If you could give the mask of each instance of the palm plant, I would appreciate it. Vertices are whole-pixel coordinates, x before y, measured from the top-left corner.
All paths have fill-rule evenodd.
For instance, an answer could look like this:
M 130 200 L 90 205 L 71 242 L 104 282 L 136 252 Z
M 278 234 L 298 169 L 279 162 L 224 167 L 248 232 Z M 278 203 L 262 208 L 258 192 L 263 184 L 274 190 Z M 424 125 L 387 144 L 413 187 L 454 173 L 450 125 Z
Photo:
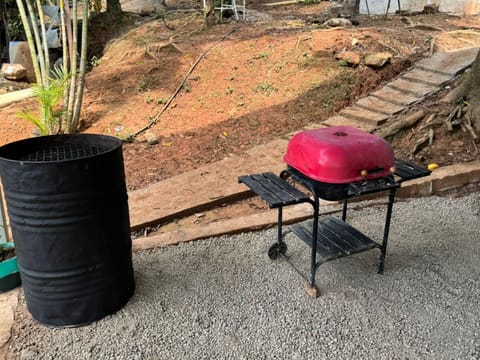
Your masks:
M 83 9 L 81 19 L 82 24 L 80 54 L 78 54 L 78 28 L 79 18 L 77 12 L 78 5 L 77 0 L 72 1 L 72 14 L 67 0 L 58 0 L 60 34 L 59 35 L 61 44 L 63 48 L 63 64 L 59 67 L 54 68 L 53 75 L 49 61 L 49 51 L 47 43 L 47 35 L 45 14 L 40 0 L 16 0 L 29 46 L 37 84 L 31 87 L 40 104 L 40 116 L 36 117 L 26 111 L 22 112 L 20 116 L 35 124 L 42 135 L 61 133 L 70 133 L 78 131 L 85 81 L 87 49 L 88 5 L 88 0 L 80 0 Z M 63 107 L 57 111 L 59 102 L 63 99 Z
M 62 121 L 65 114 L 66 110 L 60 103 L 65 91 L 65 85 L 70 77 L 69 74 L 65 73 L 62 67 L 55 66 L 53 72 L 53 76 L 49 77 L 46 85 L 42 85 L 36 84 L 31 87 L 40 107 L 40 114 L 38 117 L 30 111 L 22 111 L 17 115 L 35 125 L 41 135 L 57 134 L 64 132 L 64 124 Z

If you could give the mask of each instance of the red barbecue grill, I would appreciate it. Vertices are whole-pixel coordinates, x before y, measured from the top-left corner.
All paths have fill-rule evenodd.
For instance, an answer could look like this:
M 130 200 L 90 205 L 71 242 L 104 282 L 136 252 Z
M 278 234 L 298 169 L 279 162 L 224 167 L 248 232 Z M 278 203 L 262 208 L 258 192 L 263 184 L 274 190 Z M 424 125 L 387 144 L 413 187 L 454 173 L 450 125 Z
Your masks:
M 278 208 L 278 228 L 277 241 L 269 248 L 268 255 L 273 260 L 286 254 L 287 246 L 283 240 L 284 234 L 282 228 L 282 210 L 284 206 L 307 202 L 312 205 L 314 212 L 312 219 L 291 226 L 291 231 L 311 248 L 310 278 L 305 289 L 311 296 L 318 296 L 318 290 L 315 284 L 316 269 L 325 262 L 379 247 L 381 254 L 378 273 L 383 273 L 392 211 L 396 189 L 405 181 L 429 175 L 431 171 L 410 162 L 394 159 L 393 151 L 389 143 L 379 137 L 348 126 L 339 126 L 300 132 L 290 140 L 284 159 L 288 167 L 277 176 L 271 172 L 242 176 L 238 179 L 269 204 L 270 208 Z M 389 199 L 382 243 L 377 243 L 347 223 L 346 218 L 349 198 L 374 193 L 389 190 Z M 334 200 L 343 200 L 342 220 L 332 217 L 319 220 L 319 199 Z M 309 190 L 310 196 L 295 187 L 291 183 L 297 183 Z

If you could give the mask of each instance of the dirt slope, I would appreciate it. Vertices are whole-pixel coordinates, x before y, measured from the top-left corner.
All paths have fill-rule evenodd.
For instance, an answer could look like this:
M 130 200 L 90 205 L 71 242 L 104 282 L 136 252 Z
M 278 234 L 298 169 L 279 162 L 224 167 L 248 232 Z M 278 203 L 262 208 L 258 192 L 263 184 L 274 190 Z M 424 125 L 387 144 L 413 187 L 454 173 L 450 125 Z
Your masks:
M 470 28 L 475 30 L 480 24 L 477 18 L 464 19 L 440 14 L 405 17 L 359 17 L 358 26 L 323 30 L 318 25 L 331 11 L 329 3 L 268 8 L 257 2 L 255 6 L 247 4 L 249 11 L 246 22 L 228 21 L 208 29 L 204 28 L 201 15 L 197 12 L 175 12 L 152 19 L 137 19 L 134 26 L 125 27 L 122 33 L 107 46 L 103 56 L 91 59 L 92 70 L 88 75 L 83 111 L 82 131 L 115 135 L 127 139 L 158 116 L 158 121 L 148 132 L 160 142 L 155 145 L 147 145 L 143 134 L 124 146 L 125 164 L 129 188 L 134 189 L 217 160 L 287 134 L 310 123 L 318 123 L 397 75 L 417 60 L 430 54 L 435 37 L 443 31 Z M 33 108 L 36 104 L 31 100 L 1 109 L 0 144 L 30 136 L 32 128 L 14 114 L 22 108 Z M 362 56 L 370 52 L 389 51 L 394 55 L 391 63 L 380 69 L 372 69 L 363 65 L 351 69 L 335 59 L 335 55 L 344 51 L 353 51 Z M 475 143 L 460 131 L 455 138 L 462 151 L 471 153 L 468 159 L 476 156 Z M 407 131 L 392 141 L 407 154 L 415 136 Z M 433 151 L 422 153 L 422 161 L 439 161 L 439 152 L 448 151 L 449 140 Z M 193 65 L 204 54 L 187 79 L 163 115 L 158 115 Z M 99 49 L 105 33 L 97 20 L 98 32 L 93 28 L 94 49 Z M 445 156 L 445 162 L 458 161 Z

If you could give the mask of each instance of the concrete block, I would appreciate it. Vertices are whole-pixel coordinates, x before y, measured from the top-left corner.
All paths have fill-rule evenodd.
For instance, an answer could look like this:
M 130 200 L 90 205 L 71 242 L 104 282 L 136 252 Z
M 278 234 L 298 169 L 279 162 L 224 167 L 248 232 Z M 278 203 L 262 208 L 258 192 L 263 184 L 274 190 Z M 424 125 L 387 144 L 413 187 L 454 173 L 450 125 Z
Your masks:
M 409 181 L 405 183 L 397 190 L 396 195 L 397 198 L 401 198 L 420 197 L 431 195 L 433 191 L 432 181 L 428 178 L 423 178 L 415 180 Z
M 361 99 L 356 102 L 355 105 L 362 108 L 380 113 L 389 115 L 393 115 L 398 113 L 405 109 L 405 107 L 400 105 L 395 104 L 391 102 L 385 101 L 375 97 L 371 96 L 366 97 Z
M 407 80 L 406 78 L 400 78 L 395 80 L 387 85 L 387 87 L 397 90 L 404 93 L 411 94 L 418 98 L 422 98 L 428 95 L 440 90 L 439 87 L 426 84 L 420 82 Z
M 410 94 L 405 93 L 386 86 L 379 90 L 372 93 L 371 96 L 378 98 L 387 102 L 390 102 L 397 105 L 403 106 L 407 106 L 416 103 L 422 99 Z
M 354 106 L 354 107 L 347 108 L 342 111 L 338 114 L 344 117 L 367 123 L 370 123 L 376 127 L 385 123 L 390 116 L 386 114 L 372 111 L 358 107 Z
M 351 126 L 367 132 L 371 132 L 375 130 L 377 127 L 372 123 L 368 122 L 368 123 L 349 118 L 342 116 L 337 115 L 337 116 L 330 117 L 330 118 L 323 122 L 323 124 L 330 126 Z
M 407 73 L 400 78 L 405 79 L 411 81 L 424 82 L 422 83 L 428 84 L 432 86 L 441 86 L 450 80 L 451 80 L 451 76 L 439 73 L 421 69 L 416 67 L 415 69 Z
M 445 53 L 435 53 L 432 57 L 419 61 L 416 66 L 417 69 L 422 69 L 447 75 L 454 76 L 460 73 L 472 64 L 479 50 L 478 48 L 471 48 Z
M 460 187 L 468 183 L 468 177 L 467 173 L 457 173 L 453 171 L 447 171 L 443 174 L 438 176 L 434 176 L 432 180 L 432 188 L 433 192 L 435 192 L 447 190 Z

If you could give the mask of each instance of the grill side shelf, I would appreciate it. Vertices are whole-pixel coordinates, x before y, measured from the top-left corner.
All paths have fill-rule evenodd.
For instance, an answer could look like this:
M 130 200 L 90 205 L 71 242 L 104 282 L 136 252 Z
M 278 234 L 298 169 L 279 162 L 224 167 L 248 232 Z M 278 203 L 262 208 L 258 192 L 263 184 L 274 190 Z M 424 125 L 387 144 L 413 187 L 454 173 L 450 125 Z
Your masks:
M 270 172 L 265 172 L 267 173 L 239 176 L 238 179 L 239 183 L 243 183 L 264 200 L 268 203 L 270 208 L 275 208 L 305 202 L 311 202 L 311 199 L 305 194 L 291 185 L 291 184 Z
M 395 175 L 401 178 L 398 182 L 401 182 L 418 178 L 430 175 L 431 171 L 426 168 L 405 160 L 395 159 L 394 164 L 395 162 Z
M 333 217 L 328 217 L 319 221 L 317 235 L 317 252 L 322 258 L 317 264 L 355 254 L 375 248 L 379 248 L 381 246 L 347 223 Z M 308 220 L 301 223 L 295 224 L 291 226 L 292 231 L 311 248 L 313 236 L 313 220 Z

